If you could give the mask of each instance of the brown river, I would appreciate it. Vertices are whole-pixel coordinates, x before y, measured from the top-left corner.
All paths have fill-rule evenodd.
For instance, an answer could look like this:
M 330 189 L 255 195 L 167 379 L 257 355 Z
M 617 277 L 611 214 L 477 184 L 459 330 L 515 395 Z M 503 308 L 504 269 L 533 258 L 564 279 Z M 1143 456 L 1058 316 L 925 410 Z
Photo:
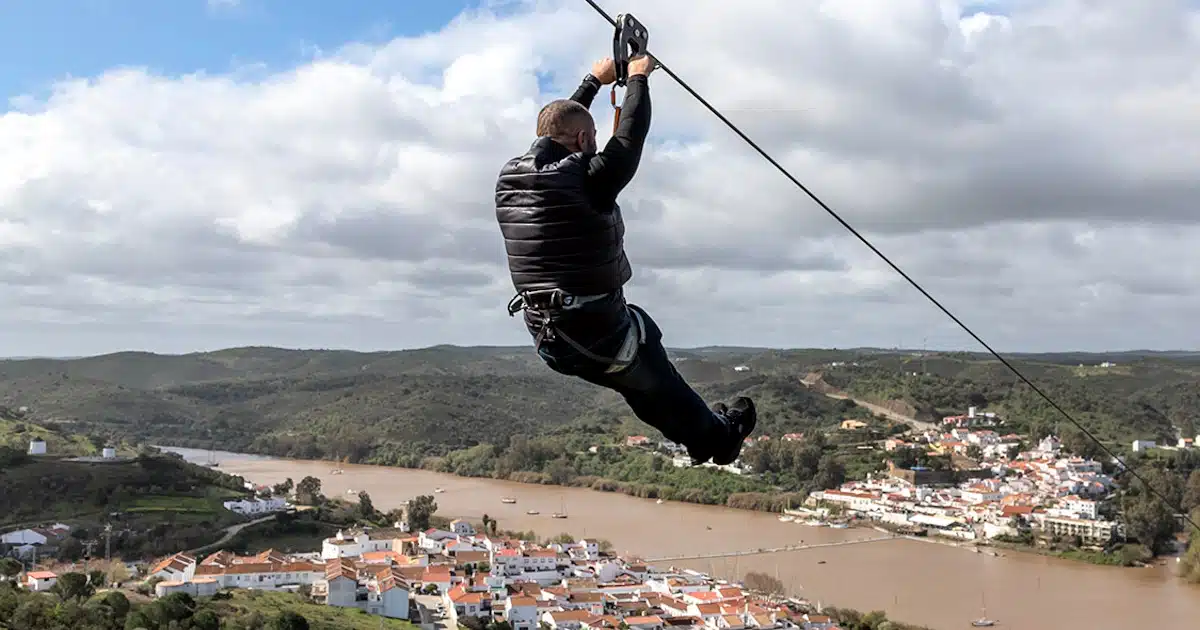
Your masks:
M 1200 587 L 1185 585 L 1174 576 L 1175 563 L 1140 569 L 1095 566 L 1012 551 L 1000 558 L 934 543 L 895 539 L 876 542 L 731 558 L 669 561 L 656 564 L 701 570 L 725 578 L 740 578 L 750 570 L 779 576 L 792 595 L 834 606 L 886 611 L 890 618 L 947 630 L 969 627 L 985 604 L 987 616 L 999 621 L 998 628 L 1029 630 L 1152 628 L 1156 630 L 1182 630 L 1200 628 Z M 673 502 L 663 503 L 612 493 L 459 477 L 425 471 L 348 464 L 341 475 L 332 475 L 330 462 L 290 460 L 217 452 L 221 470 L 257 483 L 272 484 L 309 475 L 321 478 L 325 495 L 336 496 L 366 490 L 378 508 L 389 509 L 416 495 L 435 493 L 440 515 L 478 520 L 485 513 L 497 519 L 501 529 L 531 530 L 548 537 L 564 532 L 610 540 L 617 552 L 650 558 L 863 539 L 879 536 L 874 530 L 820 528 L 778 521 L 777 515 Z M 170 448 L 197 462 L 207 461 L 209 452 Z M 566 521 L 549 518 L 560 510 L 568 514 Z M 500 503 L 503 496 L 516 497 L 517 504 Z M 541 515 L 526 515 L 531 508 Z

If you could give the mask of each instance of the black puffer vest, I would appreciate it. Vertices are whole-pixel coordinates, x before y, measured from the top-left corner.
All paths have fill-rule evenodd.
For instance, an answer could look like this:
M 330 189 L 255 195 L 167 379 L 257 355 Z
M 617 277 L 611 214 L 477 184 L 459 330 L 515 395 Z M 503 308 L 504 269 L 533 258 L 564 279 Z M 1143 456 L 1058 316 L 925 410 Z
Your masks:
M 623 248 L 624 226 L 619 206 L 613 201 L 611 208 L 596 208 L 585 192 L 589 155 L 569 152 L 566 147 L 548 138 L 539 138 L 525 155 L 509 160 L 502 169 L 496 187 L 496 215 L 504 238 L 511 277 L 517 291 L 557 288 L 574 295 L 596 295 L 617 291 L 632 277 L 631 269 Z

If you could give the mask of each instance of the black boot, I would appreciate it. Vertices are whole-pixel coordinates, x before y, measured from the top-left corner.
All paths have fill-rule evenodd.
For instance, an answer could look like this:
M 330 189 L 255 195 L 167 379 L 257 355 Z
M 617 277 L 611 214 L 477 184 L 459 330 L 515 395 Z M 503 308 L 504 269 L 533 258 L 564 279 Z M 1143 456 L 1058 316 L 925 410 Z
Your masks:
M 712 459 L 713 463 L 719 465 L 728 465 L 737 460 L 741 453 L 745 439 L 751 435 L 756 425 L 756 411 L 753 401 L 746 397 L 738 397 L 723 415 L 728 424 L 730 442 L 720 446 Z
M 723 402 L 719 402 L 712 405 L 710 408 L 713 413 L 722 427 L 728 426 L 728 421 L 726 417 L 728 410 L 727 406 Z M 699 466 L 711 460 L 712 454 L 706 454 L 702 456 L 696 454 L 689 449 L 689 454 L 691 458 L 692 466 Z

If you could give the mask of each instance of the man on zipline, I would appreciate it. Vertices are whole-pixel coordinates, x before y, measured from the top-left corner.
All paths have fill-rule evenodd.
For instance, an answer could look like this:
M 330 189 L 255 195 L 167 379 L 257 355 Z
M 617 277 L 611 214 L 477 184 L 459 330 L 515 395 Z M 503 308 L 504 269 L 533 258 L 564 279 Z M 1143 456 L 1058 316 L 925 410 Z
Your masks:
M 521 310 L 539 355 L 551 369 L 619 392 L 638 419 L 658 429 L 668 439 L 685 446 L 694 463 L 730 464 L 736 460 L 757 422 L 752 400 L 739 396 L 729 407 L 719 402 L 710 409 L 674 368 L 661 341 L 662 331 L 642 308 L 626 302 L 622 287 L 633 275 L 623 247 L 624 225 L 616 198 L 636 173 L 650 125 L 651 107 L 647 77 L 656 67 L 649 54 L 629 58 L 624 101 L 612 139 L 597 153 L 596 126 L 588 109 L 601 86 L 615 83 L 617 70 L 611 57 L 597 62 L 570 99 L 552 101 L 538 113 L 537 139 L 525 154 L 505 163 L 496 186 L 496 215 L 504 238 L 511 277 L 517 293 L 509 305 L 510 316 Z

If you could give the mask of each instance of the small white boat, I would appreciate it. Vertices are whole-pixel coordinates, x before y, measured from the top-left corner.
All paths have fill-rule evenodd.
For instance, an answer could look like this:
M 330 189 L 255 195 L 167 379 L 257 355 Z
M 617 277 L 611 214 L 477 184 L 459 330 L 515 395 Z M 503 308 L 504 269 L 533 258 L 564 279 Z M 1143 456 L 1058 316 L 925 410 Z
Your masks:
M 984 600 L 981 607 L 982 611 L 981 617 L 971 622 L 972 627 L 994 627 L 998 622 L 987 617 L 986 610 L 986 603 Z M 983 600 L 983 596 L 981 594 L 981 600 Z
M 505 504 L 513 504 L 517 503 L 517 499 L 513 497 L 503 497 L 502 499 L 501 497 L 501 502 Z
M 845 529 L 849 527 L 849 525 L 845 523 L 835 523 L 835 524 L 828 525 L 834 529 Z
M 537 515 L 541 513 L 537 510 L 531 509 L 526 512 L 526 514 L 531 515 Z
M 658 499 L 656 502 L 656 504 L 662 504 L 665 502 L 661 499 Z
M 441 493 L 445 492 L 445 490 L 439 487 L 437 488 L 435 488 L 434 491 L 436 493 Z
M 782 515 L 777 518 L 781 522 L 791 522 L 795 520 L 793 516 L 789 515 Z

